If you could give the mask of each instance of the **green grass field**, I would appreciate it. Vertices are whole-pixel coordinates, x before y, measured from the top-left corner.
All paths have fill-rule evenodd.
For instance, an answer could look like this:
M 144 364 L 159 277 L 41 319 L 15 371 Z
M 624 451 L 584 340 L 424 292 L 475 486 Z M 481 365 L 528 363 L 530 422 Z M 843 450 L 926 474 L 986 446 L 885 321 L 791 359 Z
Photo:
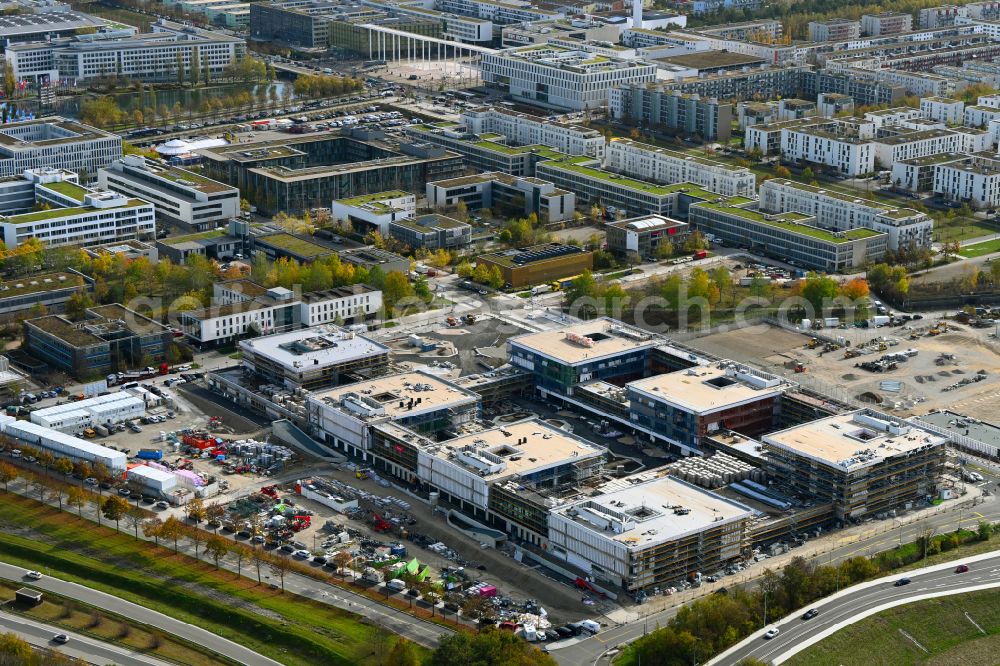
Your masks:
M 1000 226 L 988 221 L 972 218 L 958 218 L 951 220 L 945 220 L 935 223 L 934 230 L 934 241 L 939 242 L 946 242 L 963 241 L 1000 233 Z
M 962 256 L 968 258 L 974 258 L 1000 251 L 1000 238 L 963 247 L 959 253 Z
M 998 663 L 997 650 L 1000 646 L 1000 590 L 987 590 L 922 601 L 890 609 L 845 628 L 784 662 L 788 666 L 914 666 L 918 665 L 993 666 Z M 967 617 L 966 613 L 990 635 L 984 636 Z M 901 631 L 915 639 L 926 651 L 914 644 Z
M 283 663 L 304 666 L 318 664 L 374 664 L 379 661 L 374 652 L 398 640 L 388 632 L 365 623 L 358 615 L 287 594 L 202 562 L 115 531 L 12 494 L 6 494 L 0 504 L 0 558 L 7 562 L 35 569 L 100 590 L 207 629 Z M 250 573 L 253 564 L 245 560 L 244 571 Z M 418 646 L 417 653 L 422 656 L 427 652 Z

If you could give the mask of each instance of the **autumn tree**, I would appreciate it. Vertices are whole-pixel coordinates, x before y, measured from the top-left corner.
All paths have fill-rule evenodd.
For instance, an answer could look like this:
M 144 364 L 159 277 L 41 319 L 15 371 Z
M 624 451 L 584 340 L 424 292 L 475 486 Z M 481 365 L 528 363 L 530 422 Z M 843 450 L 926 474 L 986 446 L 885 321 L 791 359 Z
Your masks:
M 209 537 L 205 546 L 206 551 L 213 560 L 215 564 L 215 568 L 219 569 L 220 560 L 230 553 L 231 546 L 231 542 L 222 536 L 217 535 L 213 535 Z
M 117 495 L 109 495 L 101 504 L 101 514 L 107 519 L 115 522 L 117 532 L 119 529 L 119 523 L 127 514 L 131 508 L 131 506 L 128 501 Z
M 87 492 L 77 486 L 70 486 L 67 492 L 67 504 L 78 509 L 78 516 L 82 518 L 82 509 L 88 502 Z
M 0 482 L 3 483 L 5 492 L 9 491 L 8 490 L 9 483 L 17 479 L 19 475 L 19 471 L 18 468 L 11 464 L 6 462 L 0 462 Z

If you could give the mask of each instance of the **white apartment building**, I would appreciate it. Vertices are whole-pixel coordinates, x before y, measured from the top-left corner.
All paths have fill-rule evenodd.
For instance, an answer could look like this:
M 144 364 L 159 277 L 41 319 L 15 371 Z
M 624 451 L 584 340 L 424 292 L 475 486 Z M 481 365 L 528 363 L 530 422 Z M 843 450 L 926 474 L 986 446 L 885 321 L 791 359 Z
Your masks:
M 219 33 L 161 19 L 152 26 L 152 33 L 131 36 L 85 34 L 47 41 L 7 45 L 3 54 L 18 79 L 36 80 L 42 78 L 55 82 L 65 79 L 73 82 L 117 75 L 144 81 L 170 81 L 178 79 L 178 57 L 186 80 L 190 79 L 192 61 L 198 66 L 200 78 L 204 80 L 206 71 L 214 78 L 221 77 L 228 64 L 245 56 L 246 50 L 245 40 Z
M 1000 206 L 1000 159 L 982 156 L 973 156 L 967 158 L 935 165 L 934 172 L 933 191 L 952 201 L 967 203 L 975 209 L 991 209 Z
M 862 228 L 888 234 L 888 248 L 893 251 L 913 245 L 927 247 L 932 243 L 933 219 L 923 213 L 907 208 L 896 209 L 879 202 L 843 194 L 835 191 L 784 179 L 770 179 L 761 184 L 759 202 L 760 210 L 775 214 L 797 212 L 816 217 L 817 226 L 840 231 Z
M 625 139 L 614 139 L 608 144 L 605 163 L 606 169 L 645 181 L 668 184 L 687 182 L 696 184 L 712 192 L 727 196 L 745 196 L 754 198 L 756 190 L 756 176 L 749 168 L 735 167 L 697 156 Z
M 786 160 L 811 162 L 835 168 L 841 173 L 852 177 L 874 172 L 875 154 L 871 141 L 860 136 L 851 125 L 829 121 L 799 128 L 786 128 L 781 130 L 780 149 Z M 748 128 L 748 132 L 756 128 Z
M 965 126 L 980 128 L 988 127 L 992 121 L 1000 117 L 1000 108 L 996 108 L 977 104 L 965 107 L 962 121 Z
M 948 130 L 933 129 L 929 130 L 906 132 L 873 140 L 871 144 L 875 160 L 882 168 L 891 169 L 892 165 L 900 160 L 924 157 L 940 153 L 965 152 L 968 141 L 972 138 L 969 134 Z M 987 132 L 981 136 L 989 137 Z
M 493 133 L 505 136 L 509 145 L 518 146 L 542 144 L 567 155 L 584 155 L 598 159 L 603 159 L 605 151 L 605 139 L 599 131 L 581 126 L 551 122 L 542 118 L 500 108 L 483 107 L 465 111 L 462 115 L 462 122 L 470 133 L 482 135 Z
M 84 181 L 94 178 L 99 170 L 122 156 L 122 137 L 77 122 L 56 116 L 0 125 L 0 176 L 20 175 L 30 169 L 55 168 L 76 171 Z
M 888 127 L 899 126 L 909 121 L 917 120 L 921 118 L 922 114 L 921 110 L 907 107 L 896 107 L 888 109 L 864 113 L 864 120 L 873 123 L 875 131 Z
M 963 124 L 965 116 L 965 105 L 963 101 L 949 98 L 939 97 L 929 97 L 920 99 L 920 113 L 924 118 L 948 124 Z M 977 123 L 976 126 L 982 126 L 984 123 Z
M 511 49 L 481 56 L 481 76 L 487 86 L 507 92 L 516 101 L 543 107 L 578 111 L 606 106 L 608 99 L 608 92 L 612 87 L 636 83 L 652 82 L 656 79 L 657 65 L 643 62 L 624 60 L 602 55 L 545 44 Z
M 98 171 L 98 183 L 101 188 L 140 198 L 154 203 L 158 215 L 183 225 L 195 231 L 204 231 L 226 225 L 230 219 L 238 217 L 240 213 L 240 193 L 238 189 L 183 169 L 173 167 L 161 162 L 147 161 L 143 156 L 129 155 Z

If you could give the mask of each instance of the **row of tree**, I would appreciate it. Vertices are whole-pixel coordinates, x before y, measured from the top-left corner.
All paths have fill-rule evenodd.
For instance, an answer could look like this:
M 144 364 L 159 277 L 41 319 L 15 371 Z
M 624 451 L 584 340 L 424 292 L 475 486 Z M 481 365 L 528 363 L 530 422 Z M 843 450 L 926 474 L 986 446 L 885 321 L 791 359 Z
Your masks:
M 294 82 L 294 89 L 297 96 L 304 97 L 329 97 L 357 91 L 364 89 L 364 84 L 362 80 L 346 76 L 325 74 L 321 75 L 299 75 Z

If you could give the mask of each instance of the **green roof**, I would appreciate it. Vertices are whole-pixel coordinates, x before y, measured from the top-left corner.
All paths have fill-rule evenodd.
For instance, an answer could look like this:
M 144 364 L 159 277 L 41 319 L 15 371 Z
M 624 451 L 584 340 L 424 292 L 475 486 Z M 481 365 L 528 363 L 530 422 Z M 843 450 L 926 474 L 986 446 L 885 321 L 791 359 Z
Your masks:
M 312 257 L 322 255 L 332 254 L 334 251 L 331 249 L 304 239 L 301 239 L 286 233 L 279 233 L 266 236 L 258 237 L 255 242 L 259 244 L 266 244 L 279 249 L 304 257 Z
M 815 238 L 822 241 L 837 244 L 841 244 L 881 235 L 881 233 L 867 229 L 854 229 L 842 232 L 832 232 L 800 222 L 813 217 L 792 211 L 776 215 L 768 215 L 752 209 L 741 208 L 731 204 L 728 198 L 726 203 L 702 202 L 694 205 L 698 208 L 714 210 L 772 227 Z
M 216 229 L 209 231 L 181 236 L 167 239 L 163 241 L 166 244 L 171 245 L 179 243 L 215 238 L 227 235 L 229 231 L 222 229 Z
M 85 195 L 89 192 L 86 188 L 70 181 L 55 181 L 53 182 L 40 184 L 45 188 L 55 192 L 72 198 L 83 203 Z
M 6 222 L 14 224 L 25 224 L 49 219 L 53 219 L 98 212 L 105 210 L 114 210 L 117 208 L 132 208 L 144 205 L 150 205 L 143 201 L 136 199 L 131 199 L 124 206 L 102 209 L 90 206 L 85 206 L 62 208 L 40 211 L 36 211 L 7 217 Z
M 706 199 L 711 199 L 719 196 L 691 183 L 681 183 L 669 185 L 659 185 L 634 179 L 597 168 L 580 164 L 584 161 L 593 162 L 593 158 L 576 159 L 567 159 L 546 163 L 546 166 L 553 166 L 635 190 L 649 193 L 655 195 L 667 195 L 677 193 L 683 190 L 685 194 Z
M 400 190 L 393 190 L 335 200 L 336 202 L 347 206 L 360 207 L 369 204 L 376 204 L 381 202 L 386 199 L 393 199 L 402 197 L 413 196 L 408 193 Z

